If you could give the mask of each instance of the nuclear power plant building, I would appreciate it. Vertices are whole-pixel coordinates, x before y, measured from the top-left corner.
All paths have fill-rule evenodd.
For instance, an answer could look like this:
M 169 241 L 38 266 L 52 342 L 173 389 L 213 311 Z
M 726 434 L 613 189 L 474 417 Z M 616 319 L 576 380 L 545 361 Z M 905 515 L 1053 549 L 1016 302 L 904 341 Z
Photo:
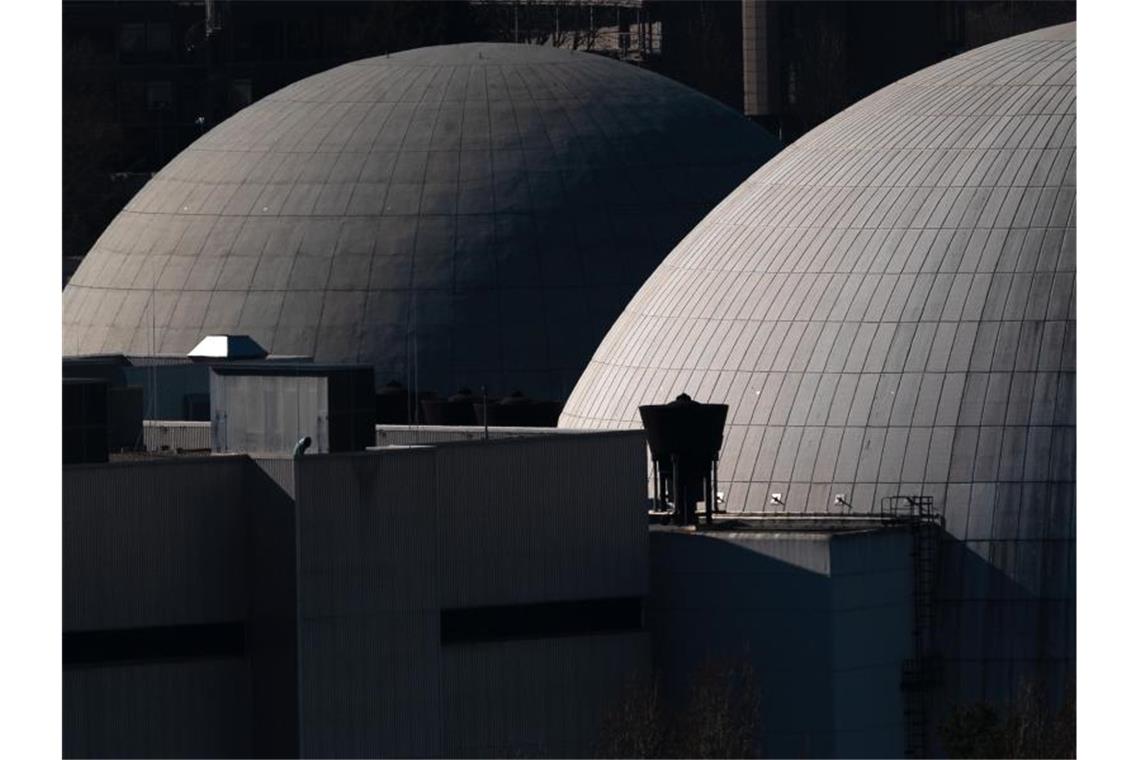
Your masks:
M 1058 705 L 1076 673 L 1075 23 L 1026 33 L 957 55 L 874 92 L 782 149 L 757 126 L 689 89 L 626 63 L 538 46 L 479 44 L 424 48 L 345 65 L 282 89 L 206 133 L 153 179 L 108 228 L 64 292 L 63 475 L 63 728 L 65 756 L 480 757 L 609 756 L 946 757 L 943 724 L 959 707 L 1008 705 L 1028 683 Z

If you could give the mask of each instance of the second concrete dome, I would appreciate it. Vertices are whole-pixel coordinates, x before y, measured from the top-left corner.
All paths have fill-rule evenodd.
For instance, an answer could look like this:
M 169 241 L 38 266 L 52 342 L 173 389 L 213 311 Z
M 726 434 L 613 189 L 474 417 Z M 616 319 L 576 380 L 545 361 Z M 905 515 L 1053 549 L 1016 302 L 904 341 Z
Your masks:
M 730 405 L 718 472 L 728 512 L 871 513 L 895 495 L 928 495 L 946 523 L 940 546 L 937 634 L 946 665 L 942 705 L 1006 701 L 1024 679 L 1050 676 L 1058 686 L 1075 666 L 1076 386 L 1076 28 L 1071 23 L 1006 39 L 930 66 L 873 94 L 817 127 L 755 173 L 706 217 L 662 263 L 611 328 L 566 404 L 560 424 L 578 428 L 638 427 L 638 404 L 665 402 L 684 390 L 699 400 Z
M 273 353 L 313 355 L 317 360 L 371 362 L 380 383 L 393 378 L 445 393 L 461 385 L 564 398 L 612 321 L 650 272 L 707 211 L 778 149 L 777 141 L 735 113 L 691 89 L 652 73 L 598 56 L 530 46 L 473 44 L 427 48 L 351 63 L 295 83 L 252 105 L 204 135 L 159 172 L 112 223 L 87 256 L 64 293 L 64 353 L 185 354 L 207 333 L 247 333 Z

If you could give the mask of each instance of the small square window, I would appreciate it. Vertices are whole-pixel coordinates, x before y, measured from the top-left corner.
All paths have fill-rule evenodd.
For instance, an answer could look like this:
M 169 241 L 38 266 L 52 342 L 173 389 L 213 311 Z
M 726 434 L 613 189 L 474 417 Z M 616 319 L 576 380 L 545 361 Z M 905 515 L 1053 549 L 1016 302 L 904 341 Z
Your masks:
M 252 87 L 252 80 L 246 78 L 231 80 L 230 87 L 230 104 L 232 108 L 237 109 L 243 108 L 253 102 Z
M 140 53 L 145 49 L 146 43 L 146 26 L 142 23 L 125 23 L 120 25 L 119 42 L 119 48 L 122 53 L 131 54 L 136 54 Z
M 173 89 L 170 81 L 162 80 L 150 81 L 146 83 L 146 106 L 148 111 L 165 111 L 170 110 L 173 104 Z
M 146 48 L 148 53 L 165 53 L 170 51 L 171 47 L 171 33 L 170 24 L 163 22 L 151 22 L 146 24 Z

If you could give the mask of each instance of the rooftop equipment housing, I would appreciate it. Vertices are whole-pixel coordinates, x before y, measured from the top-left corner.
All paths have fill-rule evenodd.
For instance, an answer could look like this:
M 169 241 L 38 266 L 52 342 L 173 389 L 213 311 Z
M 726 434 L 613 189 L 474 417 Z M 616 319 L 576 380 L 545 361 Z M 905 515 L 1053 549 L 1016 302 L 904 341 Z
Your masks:
M 435 391 L 414 389 L 410 390 L 396 380 L 391 380 L 375 391 L 376 424 L 468 424 L 459 422 L 441 423 L 428 422 L 429 406 L 441 401 Z
M 106 447 L 109 452 L 138 449 L 142 444 L 142 421 L 144 414 L 144 390 L 136 377 L 133 383 L 129 373 L 131 366 L 129 360 L 121 355 L 93 355 L 80 357 L 64 357 L 62 364 L 62 377 L 71 379 L 100 380 L 104 382 L 105 427 L 107 436 Z
M 639 410 L 649 446 L 654 469 L 654 509 L 660 510 L 662 500 L 671 503 L 673 522 L 679 525 L 695 525 L 697 521 L 697 501 L 704 501 L 707 522 L 711 523 L 716 499 L 716 470 L 728 408 L 726 404 L 703 404 L 682 393 L 671 403 L 660 405 L 641 405 Z
M 364 365 L 325 365 L 305 363 L 256 362 L 211 366 L 210 385 L 211 413 L 211 448 L 215 453 L 234 452 L 262 453 L 291 452 L 299 439 L 310 435 L 313 453 L 361 451 L 375 442 L 375 405 L 372 367 Z
M 520 390 L 516 390 L 502 399 L 488 399 L 485 405 L 481 399 L 474 402 L 474 411 L 477 423 L 498 427 L 557 427 L 558 416 L 561 411 L 562 403 L 558 401 L 544 401 L 532 399 L 526 396 Z
M 472 426 L 476 424 L 476 418 L 475 405 L 482 402 L 468 389 L 464 388 L 457 393 L 445 399 L 422 399 L 421 404 L 425 424 L 436 426 Z
M 67 378 L 99 378 L 113 386 L 126 384 L 126 369 L 130 367 L 130 361 L 122 354 L 94 354 L 81 356 L 64 356 L 62 362 L 62 377 Z

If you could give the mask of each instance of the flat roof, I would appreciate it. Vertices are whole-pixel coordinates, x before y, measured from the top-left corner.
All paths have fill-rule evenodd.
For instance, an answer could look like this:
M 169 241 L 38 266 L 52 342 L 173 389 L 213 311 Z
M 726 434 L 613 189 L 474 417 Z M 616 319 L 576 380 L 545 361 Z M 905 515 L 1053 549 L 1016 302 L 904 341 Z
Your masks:
M 273 361 L 259 360 L 255 361 L 227 362 L 209 365 L 211 370 L 219 374 L 263 375 L 306 376 L 341 374 L 350 372 L 373 371 L 372 364 L 362 364 L 316 363 L 300 361 Z

